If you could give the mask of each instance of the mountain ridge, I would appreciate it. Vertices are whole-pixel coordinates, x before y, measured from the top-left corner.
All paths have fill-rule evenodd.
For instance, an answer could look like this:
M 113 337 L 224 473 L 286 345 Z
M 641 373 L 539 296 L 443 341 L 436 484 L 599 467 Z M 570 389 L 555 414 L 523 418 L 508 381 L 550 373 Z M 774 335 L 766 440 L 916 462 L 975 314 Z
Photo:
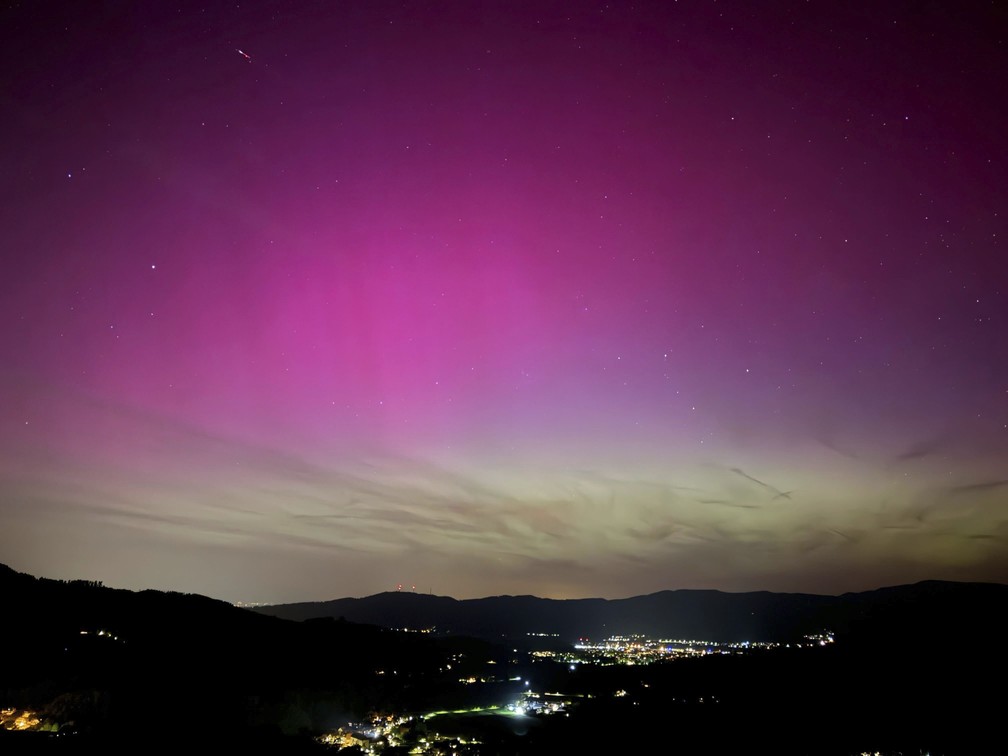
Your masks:
M 1008 604 L 1008 584 L 926 580 L 912 583 L 836 595 L 758 591 L 732 593 L 710 589 L 671 589 L 619 599 L 590 598 L 560 599 L 508 595 L 466 599 L 409 592 L 384 592 L 368 596 L 255 607 L 258 613 L 299 621 L 325 616 L 398 628 L 428 629 L 492 639 L 521 637 L 540 633 L 555 634 L 566 639 L 621 634 L 641 634 L 656 637 L 690 637 L 732 641 L 753 640 L 798 641 L 802 636 L 826 630 L 848 634 L 864 633 L 869 622 L 876 622 L 875 632 L 889 625 L 888 637 L 923 623 L 956 635 L 954 617 L 964 625 L 1004 626 L 997 612 L 984 609 Z
M 68 752 L 135 752 L 152 734 L 177 746 L 209 743 L 216 750 L 291 753 L 318 745 L 305 738 L 376 712 L 453 711 L 515 699 L 530 679 L 541 689 L 583 695 L 578 706 L 534 737 L 512 737 L 499 752 L 528 753 L 594 752 L 599 720 L 619 721 L 626 732 L 647 732 L 655 721 L 673 721 L 678 737 L 708 738 L 730 720 L 740 741 L 722 752 L 738 753 L 768 721 L 788 722 L 765 736 L 779 753 L 807 754 L 810 741 L 820 754 L 865 752 L 864 743 L 899 744 L 891 751 L 963 753 L 963 737 L 991 743 L 1001 719 L 1001 699 L 983 681 L 997 683 L 1008 653 L 1000 642 L 1007 627 L 1008 584 L 929 581 L 831 597 L 813 594 L 729 593 L 683 589 L 621 599 L 542 599 L 526 596 L 466 600 L 391 592 L 349 601 L 342 609 L 370 604 L 376 616 L 391 602 L 429 609 L 444 633 L 406 633 L 322 616 L 297 623 L 196 594 L 107 588 L 96 581 L 36 578 L 0 565 L 0 589 L 8 621 L 0 624 L 0 647 L 9 649 L 0 678 L 0 699 L 36 712 L 49 725 L 78 738 L 67 740 Z M 729 628 L 753 641 L 787 639 L 772 633 L 831 630 L 836 641 L 742 652 L 713 653 L 645 666 L 555 663 L 544 658 L 573 651 L 571 637 L 522 636 L 527 625 L 548 631 L 551 624 L 619 633 L 611 624 L 619 614 L 642 626 L 678 621 L 684 635 L 652 636 L 707 641 L 731 640 L 691 632 Z M 175 717 L 166 728 L 166 716 L 178 712 L 181 701 L 186 712 L 212 712 L 212 716 Z M 890 715 L 895 701 L 914 718 Z M 415 623 L 417 613 L 401 612 L 395 619 Z M 837 748 L 841 734 L 849 747 Z
M 674 593 L 719 594 L 731 596 L 750 595 L 767 595 L 806 596 L 832 598 L 929 585 L 950 585 L 1003 586 L 1008 587 L 1008 583 L 1003 583 L 988 581 L 963 581 L 936 579 L 923 579 L 915 582 L 890 584 L 857 591 L 846 591 L 834 594 L 803 591 L 773 591 L 766 589 L 739 591 L 733 591 L 711 588 L 670 588 L 644 593 L 612 598 L 597 596 L 586 596 L 570 598 L 556 598 L 527 593 L 517 594 L 491 594 L 466 598 L 460 598 L 445 594 L 437 594 L 412 590 L 389 590 L 358 596 L 344 596 L 327 599 L 295 601 L 261 605 L 273 607 L 314 604 L 322 604 L 339 601 L 370 599 L 381 596 L 413 596 L 446 599 L 456 602 L 468 602 L 492 599 L 523 599 L 528 598 L 552 602 L 569 602 L 590 601 L 615 602 Z

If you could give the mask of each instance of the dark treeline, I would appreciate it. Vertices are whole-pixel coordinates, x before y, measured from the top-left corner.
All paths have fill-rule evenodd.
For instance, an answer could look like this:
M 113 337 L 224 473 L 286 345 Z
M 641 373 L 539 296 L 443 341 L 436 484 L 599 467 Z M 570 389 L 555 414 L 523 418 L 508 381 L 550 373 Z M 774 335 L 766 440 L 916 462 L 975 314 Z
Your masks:
M 436 638 L 329 619 L 299 623 L 264 616 L 198 595 L 149 591 L 134 592 L 103 587 L 90 581 L 60 581 L 36 578 L 0 566 L 0 592 L 4 599 L 5 619 L 0 625 L 0 643 L 5 652 L 0 678 L 0 704 L 28 707 L 57 723 L 71 723 L 74 731 L 95 736 L 178 738 L 237 738 L 253 730 L 257 740 L 269 733 L 289 735 L 322 731 L 375 710 L 415 710 L 452 687 L 448 682 L 504 652 L 486 643 L 462 638 Z M 464 652 L 449 671 L 445 664 Z
M 502 702 L 522 690 L 522 682 L 464 686 L 458 678 L 489 676 L 530 678 L 535 689 L 575 695 L 578 702 L 567 714 L 534 719 L 481 717 L 433 720 L 440 727 L 454 726 L 484 740 L 480 753 L 523 754 L 631 752 L 734 753 L 756 750 L 789 754 L 912 753 L 975 753 L 996 735 L 1004 700 L 999 689 L 1005 669 L 1002 587 L 934 583 L 853 595 L 833 643 L 821 648 L 781 648 L 738 656 L 710 656 L 645 666 L 575 666 L 527 659 L 512 641 L 505 646 L 463 637 L 404 633 L 327 617 L 297 622 L 248 611 L 198 595 L 110 589 L 94 582 L 38 579 L 0 566 L 0 584 L 5 610 L 0 632 L 4 661 L 0 671 L 0 705 L 26 706 L 75 735 L 67 738 L 0 732 L 0 751 L 125 752 L 154 746 L 226 748 L 230 752 L 310 753 L 322 747 L 310 737 L 373 711 L 416 712 Z

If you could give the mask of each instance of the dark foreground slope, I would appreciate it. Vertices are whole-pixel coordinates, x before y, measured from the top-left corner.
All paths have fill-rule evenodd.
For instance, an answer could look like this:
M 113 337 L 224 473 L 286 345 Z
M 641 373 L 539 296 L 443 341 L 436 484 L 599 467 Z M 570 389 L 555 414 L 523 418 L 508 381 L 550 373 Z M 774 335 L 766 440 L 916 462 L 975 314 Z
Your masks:
M 927 583 L 835 597 L 670 592 L 618 602 L 547 602 L 529 597 L 460 602 L 402 593 L 342 604 L 341 615 L 363 619 L 346 608 L 393 606 L 393 625 L 463 627 L 464 611 L 479 610 L 467 627 L 514 632 L 557 632 L 592 620 L 601 631 L 654 633 L 723 639 L 736 621 L 766 640 L 776 632 L 831 629 L 837 642 L 821 648 L 786 648 L 740 656 L 710 656 L 647 666 L 570 666 L 523 655 L 512 642 L 503 648 L 458 637 L 400 633 L 329 618 L 292 622 L 189 594 L 117 591 L 90 583 L 37 579 L 0 566 L 4 613 L 0 628 L 0 706 L 25 706 L 78 735 L 61 738 L 0 733 L 0 754 L 29 750 L 65 753 L 214 751 L 252 753 L 298 753 L 320 748 L 308 735 L 341 725 L 373 709 L 417 713 L 489 702 L 476 699 L 504 689 L 459 682 L 461 678 L 498 677 L 514 689 L 560 692 L 576 702 L 569 714 L 543 718 L 472 716 L 466 726 L 487 724 L 481 754 L 630 753 L 635 752 L 702 753 L 854 754 L 862 752 L 956 754 L 998 752 L 1003 711 L 1005 586 Z M 448 727 L 447 719 L 437 718 L 423 732 Z
M 46 720 L 87 737 L 128 742 L 226 742 L 230 744 L 316 732 L 339 725 L 372 709 L 414 709 L 442 684 L 441 666 L 462 647 L 476 660 L 490 651 L 485 644 L 389 632 L 376 627 L 326 620 L 296 623 L 255 613 L 198 595 L 110 589 L 91 582 L 38 579 L 0 565 L 0 594 L 4 599 L 0 636 L 3 660 L 0 670 L 0 706 L 21 706 L 40 712 Z M 12 736 L 0 732 L 0 752 L 9 749 Z M 395 680 L 376 674 L 379 668 L 397 669 Z
M 585 696 L 567 716 L 543 720 L 505 743 L 497 752 L 530 754 L 630 752 L 828 754 L 968 754 L 992 752 L 992 744 L 1003 742 L 1000 730 L 1006 700 L 1000 686 L 1008 669 L 1008 654 L 1003 640 L 1008 623 L 1008 585 L 928 582 L 836 596 L 671 591 L 623 600 L 550 601 L 531 597 L 499 597 L 466 601 L 412 594 L 382 594 L 363 599 L 263 608 L 264 612 L 293 617 L 332 615 L 394 626 L 437 627 L 444 631 L 508 637 L 513 645 L 542 643 L 541 637 L 528 638 L 527 633 L 557 633 L 569 643 L 579 636 L 642 633 L 655 637 L 719 640 L 792 640 L 811 632 L 831 631 L 837 642 L 822 648 L 787 648 L 741 656 L 714 656 L 650 666 L 580 667 L 552 664 L 533 665 L 528 673 L 539 688 Z

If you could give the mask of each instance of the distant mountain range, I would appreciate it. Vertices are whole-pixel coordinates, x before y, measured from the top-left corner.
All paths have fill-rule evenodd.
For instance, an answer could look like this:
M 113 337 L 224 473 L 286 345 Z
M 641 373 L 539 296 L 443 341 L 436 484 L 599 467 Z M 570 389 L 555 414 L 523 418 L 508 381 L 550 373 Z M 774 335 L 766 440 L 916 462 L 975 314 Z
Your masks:
M 533 634 L 554 635 L 568 643 L 582 637 L 599 638 L 615 635 L 643 634 L 651 637 L 727 641 L 795 641 L 808 634 L 829 630 L 843 637 L 881 640 L 907 637 L 960 637 L 980 631 L 998 636 L 1005 631 L 1008 605 L 1008 585 L 927 581 L 913 584 L 837 596 L 764 592 L 734 593 L 706 590 L 674 590 L 617 600 L 595 599 L 552 600 L 528 596 L 502 596 L 465 600 L 408 592 L 387 592 L 367 597 L 257 607 L 258 613 L 294 620 L 328 617 L 395 628 L 434 629 L 441 632 L 498 640 L 517 640 Z
M 194 594 L 110 589 L 92 581 L 39 579 L 0 565 L 4 616 L 0 626 L 0 706 L 34 711 L 50 730 L 27 740 L 0 728 L 0 754 L 23 745 L 58 743 L 45 739 L 60 731 L 59 749 L 65 753 L 136 753 L 155 738 L 161 746 L 243 752 L 314 753 L 323 747 L 308 737 L 374 711 L 407 712 L 454 710 L 514 699 L 531 678 L 543 689 L 581 696 L 574 711 L 529 735 L 499 735 L 489 753 L 542 754 L 598 751 L 599 723 L 620 733 L 621 750 L 641 750 L 658 722 L 684 741 L 703 738 L 709 753 L 739 753 L 756 743 L 784 754 L 846 754 L 865 751 L 967 753 L 987 751 L 1004 717 L 1001 684 L 1008 657 L 1003 638 L 1008 622 L 1008 585 L 931 582 L 834 596 L 680 590 L 622 599 L 550 600 L 524 595 L 465 600 L 411 593 L 385 593 L 365 598 L 259 608 L 256 612 Z M 712 655 L 641 667 L 556 664 L 526 652 L 533 648 L 562 647 L 579 638 L 638 633 L 656 637 L 719 641 L 744 640 L 787 641 L 830 629 L 837 641 L 822 648 L 786 648 L 741 655 Z M 381 628 L 438 629 L 430 634 L 396 632 Z

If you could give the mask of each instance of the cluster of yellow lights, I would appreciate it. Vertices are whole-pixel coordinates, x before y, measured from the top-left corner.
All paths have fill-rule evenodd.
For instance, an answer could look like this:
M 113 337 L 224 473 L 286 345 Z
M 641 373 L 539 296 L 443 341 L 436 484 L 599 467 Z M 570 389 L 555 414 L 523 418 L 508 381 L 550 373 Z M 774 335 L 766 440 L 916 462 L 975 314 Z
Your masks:
M 80 635 L 84 636 L 93 635 L 117 641 L 121 640 L 118 636 L 107 630 L 102 629 L 95 631 L 81 630 Z
M 402 733 L 396 729 L 416 719 L 411 715 L 381 712 L 373 712 L 367 719 L 370 729 L 358 733 L 350 729 L 339 728 L 334 732 L 330 732 L 317 737 L 317 741 L 340 750 L 356 745 L 371 756 L 380 756 L 385 746 L 379 738 L 385 738 L 389 747 L 403 746 Z M 479 739 L 453 736 L 444 736 L 437 732 L 430 732 L 427 736 L 419 738 L 416 745 L 411 748 L 410 754 L 445 753 L 454 743 L 463 744 L 481 744 Z M 473 709 L 456 711 L 450 713 L 463 713 L 486 710 L 478 707 Z M 436 712 L 419 718 L 424 719 L 435 714 L 448 712 Z M 493 710 L 499 707 L 488 707 Z
M 35 715 L 35 713 L 25 709 L 20 715 L 16 713 L 20 710 L 13 708 L 0 710 L 0 726 L 7 730 L 30 730 L 38 727 L 41 723 L 41 719 Z
M 354 735 L 353 733 L 344 731 L 343 728 L 339 728 L 336 733 L 328 733 L 320 737 L 319 740 L 326 745 L 339 747 L 340 749 L 357 745 L 363 747 L 368 745 L 367 741 Z

